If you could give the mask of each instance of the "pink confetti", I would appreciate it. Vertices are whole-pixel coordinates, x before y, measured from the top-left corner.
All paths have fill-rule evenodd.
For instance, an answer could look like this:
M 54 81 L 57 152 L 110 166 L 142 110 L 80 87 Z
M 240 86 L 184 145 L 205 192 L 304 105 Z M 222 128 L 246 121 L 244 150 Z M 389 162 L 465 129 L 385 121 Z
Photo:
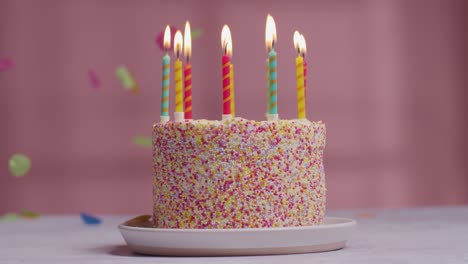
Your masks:
M 92 87 L 95 89 L 97 89 L 101 87 L 101 82 L 98 76 L 95 71 L 90 69 L 88 72 L 89 79 Z
M 164 51 L 164 47 L 163 43 L 164 37 L 164 30 L 162 30 L 156 37 L 155 41 L 159 48 Z M 170 49 L 172 52 L 173 48 L 173 41 L 175 34 L 178 29 L 179 28 L 173 27 L 175 26 L 170 26 L 171 34 L 171 45 Z
M 14 66 L 14 62 L 12 60 L 5 58 L 0 58 L 0 71 L 5 70 L 7 70 L 13 67 Z

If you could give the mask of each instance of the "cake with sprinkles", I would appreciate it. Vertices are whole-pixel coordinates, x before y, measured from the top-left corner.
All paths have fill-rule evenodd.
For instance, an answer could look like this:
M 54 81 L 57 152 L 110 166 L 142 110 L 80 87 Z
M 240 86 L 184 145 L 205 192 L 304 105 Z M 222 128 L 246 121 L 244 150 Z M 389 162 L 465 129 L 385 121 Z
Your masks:
M 261 228 L 307 226 L 321 224 L 324 218 L 326 194 L 323 155 L 325 144 L 326 129 L 323 121 L 312 122 L 305 119 L 266 121 L 256 121 L 238 118 L 219 121 L 199 120 L 185 120 L 181 122 L 154 123 L 152 140 L 153 148 L 153 222 L 155 227 L 160 228 L 224 229 L 231 228 Z

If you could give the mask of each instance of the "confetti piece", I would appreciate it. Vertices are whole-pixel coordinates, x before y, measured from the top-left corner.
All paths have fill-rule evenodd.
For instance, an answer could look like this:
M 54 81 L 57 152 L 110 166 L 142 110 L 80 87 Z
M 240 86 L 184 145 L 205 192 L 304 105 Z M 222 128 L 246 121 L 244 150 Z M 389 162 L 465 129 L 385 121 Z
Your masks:
M 88 69 L 88 75 L 90 83 L 92 87 L 92 88 L 97 89 L 101 87 L 101 82 L 98 76 L 94 70 L 90 69 L 89 71 Z
M 85 224 L 90 225 L 96 225 L 101 223 L 101 220 L 98 218 L 94 216 L 90 215 L 86 213 L 82 213 L 80 214 L 81 218 Z
M 142 215 L 137 217 L 136 217 L 125 222 L 125 225 L 129 226 L 142 227 L 142 224 L 148 227 L 153 227 L 151 221 L 150 222 L 151 216 L 149 215 Z
M 152 148 L 152 142 L 151 138 L 146 137 L 142 136 L 134 136 L 133 139 L 133 143 L 140 146 L 147 148 Z
M 132 75 L 129 71 L 125 66 L 119 66 L 116 70 L 116 75 L 120 81 L 122 86 L 125 90 L 129 90 L 133 92 L 133 93 L 137 93 L 138 91 L 138 86 L 134 79 Z
M 200 28 L 198 29 L 197 29 L 191 32 L 191 36 L 192 40 L 200 38 L 203 34 L 204 30 Z
M 356 218 L 365 219 L 372 219 L 376 218 L 376 214 L 372 212 L 360 212 L 355 215 Z
M 27 156 L 23 154 L 15 154 L 10 158 L 9 163 L 9 169 L 12 174 L 16 177 L 21 177 L 27 174 L 27 173 L 30 169 L 31 165 L 31 161 L 28 156 Z
M 159 48 L 163 51 L 164 51 L 164 46 L 163 42 L 164 38 L 164 30 L 162 30 L 156 37 L 155 41 Z M 176 32 L 179 29 L 173 26 L 170 26 L 171 34 L 171 40 L 173 40 Z M 171 41 L 171 45 L 170 50 L 171 52 L 173 49 L 173 43 L 175 41 Z
M 20 213 L 23 218 L 30 219 L 35 219 L 40 217 L 40 214 L 39 213 L 24 209 L 20 211 Z
M 1 216 L 0 218 L 5 221 L 16 221 L 19 217 L 20 216 L 16 213 L 12 212 L 13 213 L 7 213 Z
M 5 58 L 1 59 L 0 60 L 0 71 L 7 70 L 13 67 L 14 66 L 14 62 L 12 60 Z

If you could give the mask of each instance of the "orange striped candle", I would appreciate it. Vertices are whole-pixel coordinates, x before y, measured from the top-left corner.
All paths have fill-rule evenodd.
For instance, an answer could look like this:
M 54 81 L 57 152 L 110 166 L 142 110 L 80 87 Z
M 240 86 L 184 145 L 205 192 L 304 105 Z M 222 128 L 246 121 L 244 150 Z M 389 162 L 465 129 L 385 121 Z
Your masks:
M 184 117 L 186 119 L 192 119 L 192 70 L 191 66 L 192 65 L 187 62 L 184 69 L 184 88 L 184 106 L 185 104 Z
M 226 55 L 223 55 L 222 60 L 222 73 L 223 93 L 223 115 L 231 115 L 231 104 L 230 83 L 230 57 Z
M 186 63 L 184 69 L 184 104 L 185 108 L 184 113 L 184 119 L 192 119 L 192 70 L 190 62 L 191 54 L 191 34 L 190 25 L 188 20 L 185 25 L 184 38 L 184 54 L 186 58 Z
M 232 117 L 231 106 L 231 68 L 230 57 L 232 53 L 232 45 L 231 34 L 228 26 L 224 25 L 221 36 L 221 43 L 224 51 L 224 55 L 222 57 L 222 74 L 223 96 L 223 118 L 227 118 Z

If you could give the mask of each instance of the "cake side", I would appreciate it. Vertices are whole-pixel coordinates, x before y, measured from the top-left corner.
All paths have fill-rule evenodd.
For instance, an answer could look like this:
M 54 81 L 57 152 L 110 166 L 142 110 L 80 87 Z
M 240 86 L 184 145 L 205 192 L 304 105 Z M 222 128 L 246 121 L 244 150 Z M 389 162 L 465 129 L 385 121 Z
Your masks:
M 306 226 L 322 223 L 325 213 L 325 177 L 322 159 L 325 146 L 325 123 L 302 120 L 255 121 L 239 118 L 220 121 L 199 120 L 182 122 L 171 122 L 153 125 L 153 220 L 156 227 L 163 228 L 242 228 L 265 227 Z

